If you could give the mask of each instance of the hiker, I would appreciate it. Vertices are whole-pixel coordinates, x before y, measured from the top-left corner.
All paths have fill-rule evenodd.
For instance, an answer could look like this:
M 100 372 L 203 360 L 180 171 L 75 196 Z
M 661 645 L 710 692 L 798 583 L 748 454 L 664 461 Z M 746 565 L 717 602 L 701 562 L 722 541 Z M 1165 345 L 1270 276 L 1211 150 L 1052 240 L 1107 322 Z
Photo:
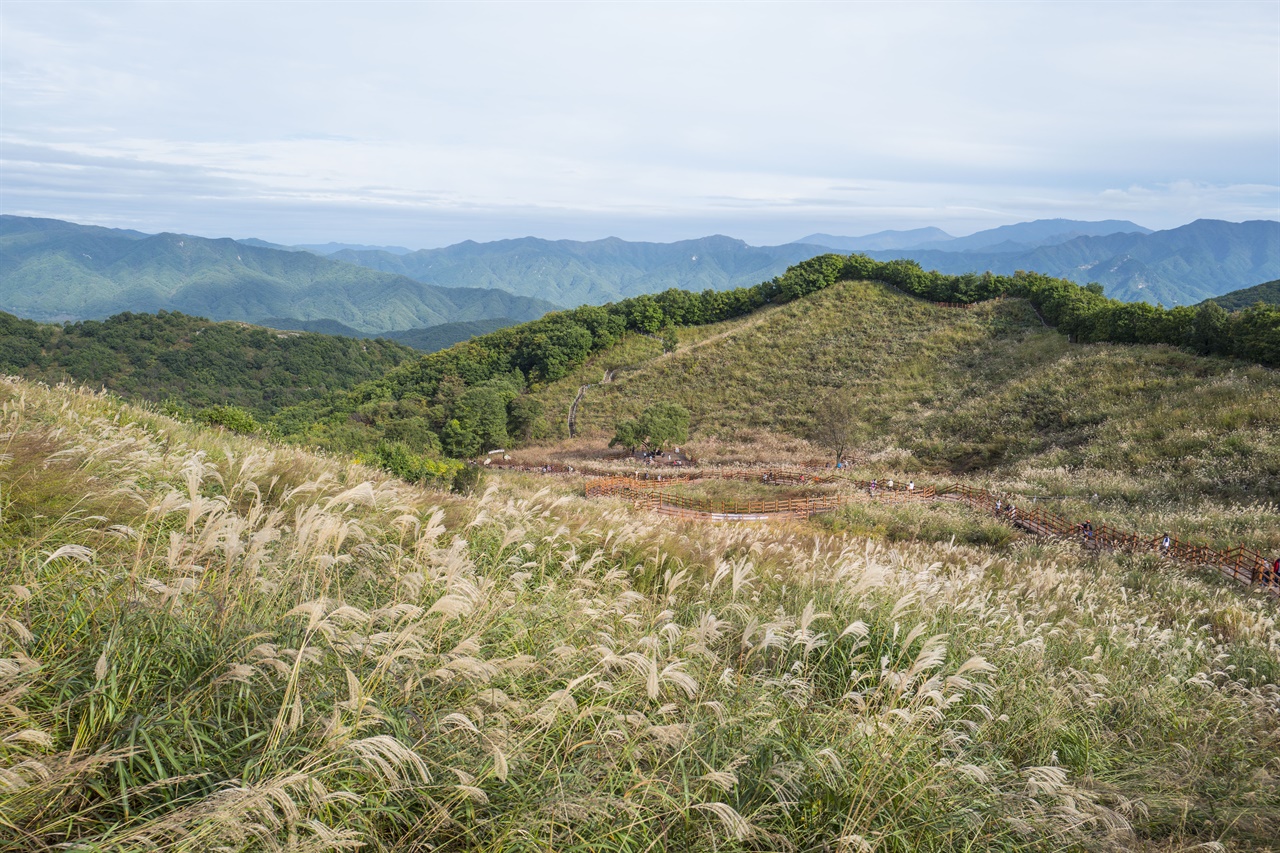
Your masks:
M 1171 544 L 1170 536 L 1166 532 L 1161 542 L 1161 550 L 1164 556 L 1168 556 Z
M 908 484 L 907 491 L 910 493 L 914 493 L 914 480 L 910 480 Z
M 887 482 L 887 489 L 892 490 L 894 487 L 894 482 L 891 478 Z
M 996 509 L 997 515 L 1003 511 L 1003 502 L 1002 498 L 998 498 L 996 504 Z

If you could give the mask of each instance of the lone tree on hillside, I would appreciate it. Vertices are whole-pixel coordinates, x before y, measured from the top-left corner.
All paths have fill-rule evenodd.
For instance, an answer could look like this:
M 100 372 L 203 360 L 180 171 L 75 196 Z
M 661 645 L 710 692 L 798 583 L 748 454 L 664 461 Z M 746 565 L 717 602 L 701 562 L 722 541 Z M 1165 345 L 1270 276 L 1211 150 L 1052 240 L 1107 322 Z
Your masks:
M 623 446 L 633 453 L 640 445 L 653 452 L 661 451 L 664 447 L 687 440 L 690 420 L 689 412 L 681 406 L 671 403 L 658 403 L 645 409 L 637 420 L 620 420 L 616 425 L 614 438 L 610 442 L 609 447 Z
M 837 465 L 843 460 L 845 453 L 856 443 L 862 427 L 857 418 L 857 408 L 851 395 L 847 392 L 837 391 L 828 395 L 819 405 L 815 415 L 810 436 L 813 441 L 833 452 Z

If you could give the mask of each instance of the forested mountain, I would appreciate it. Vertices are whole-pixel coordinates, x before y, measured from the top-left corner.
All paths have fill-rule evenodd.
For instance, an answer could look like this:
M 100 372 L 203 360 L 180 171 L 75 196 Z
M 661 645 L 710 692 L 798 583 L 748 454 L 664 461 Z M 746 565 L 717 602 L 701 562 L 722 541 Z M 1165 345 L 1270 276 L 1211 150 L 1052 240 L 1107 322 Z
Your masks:
M 695 291 L 720 290 L 750 285 L 782 273 L 790 265 L 828 251 L 825 247 L 800 244 L 758 248 L 726 236 L 666 243 L 630 242 L 615 238 L 586 242 L 545 240 L 532 237 L 484 243 L 468 241 L 448 247 L 396 255 L 383 251 L 374 252 L 340 251 L 328 257 L 446 287 L 493 287 L 570 306 L 603 303 L 673 288 Z
M 213 405 L 236 405 L 264 418 L 285 406 L 296 404 L 381 376 L 394 367 L 421 354 L 407 347 L 387 340 L 363 340 L 300 332 L 282 332 L 235 322 L 215 322 L 174 312 L 155 314 L 124 313 L 101 321 L 84 321 L 63 326 L 42 324 L 0 312 L 0 371 L 53 383 L 67 379 L 153 402 L 176 401 L 192 412 Z
M 327 335 L 334 335 L 355 338 L 385 337 L 385 335 L 377 335 L 361 331 L 334 320 L 298 320 L 294 318 L 263 318 L 256 324 L 272 329 L 290 331 L 304 331 Z
M 1248 288 L 1237 290 L 1215 297 L 1211 301 L 1216 303 L 1227 311 L 1235 311 L 1247 308 L 1259 302 L 1271 305 L 1280 305 L 1280 280 L 1274 280 Z
M 558 306 L 542 299 L 518 296 L 502 290 L 432 286 L 409 278 L 333 261 L 304 251 L 285 251 L 224 239 L 214 240 L 178 234 L 145 235 L 50 220 L 0 216 L 0 309 L 41 321 L 63 321 L 105 317 L 122 311 L 147 312 L 174 310 L 221 320 L 255 321 L 270 317 L 304 320 L 332 319 L 364 332 L 414 328 L 456 321 L 503 317 L 529 321 Z
M 989 250 L 959 251 L 920 249 L 868 252 L 877 259 L 909 258 L 928 268 L 954 274 L 987 270 L 999 274 L 1010 274 L 1018 270 L 1032 270 L 1082 283 L 1099 282 L 1112 299 L 1186 306 L 1255 283 L 1280 277 L 1280 222 L 1261 220 L 1237 223 L 1214 220 L 1200 220 L 1178 228 L 1146 234 L 1130 233 L 1078 237 L 1058 244 L 1017 251 Z

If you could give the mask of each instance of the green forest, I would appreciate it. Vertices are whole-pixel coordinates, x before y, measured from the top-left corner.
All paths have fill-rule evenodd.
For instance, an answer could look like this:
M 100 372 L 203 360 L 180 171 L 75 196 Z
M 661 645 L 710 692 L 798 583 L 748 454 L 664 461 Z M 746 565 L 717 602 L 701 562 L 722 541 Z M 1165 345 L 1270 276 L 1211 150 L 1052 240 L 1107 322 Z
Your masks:
M 174 413 L 195 416 L 211 406 L 235 407 L 262 421 L 279 410 L 378 377 L 395 366 L 420 354 L 406 346 L 385 340 L 360 340 L 312 333 L 284 332 L 233 322 L 214 322 L 180 313 L 162 311 L 156 314 L 122 313 L 102 321 L 86 321 L 61 325 L 42 324 L 0 312 L 0 370 L 51 383 L 71 380 L 129 397 L 167 404 Z

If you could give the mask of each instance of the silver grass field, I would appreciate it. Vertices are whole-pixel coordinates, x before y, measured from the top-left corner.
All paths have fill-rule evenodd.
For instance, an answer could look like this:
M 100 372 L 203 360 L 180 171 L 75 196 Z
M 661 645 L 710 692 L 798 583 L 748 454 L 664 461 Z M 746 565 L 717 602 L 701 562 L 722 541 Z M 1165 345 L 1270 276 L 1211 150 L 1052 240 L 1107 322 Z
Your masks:
M 799 523 L 741 527 L 678 525 L 613 501 L 591 502 L 528 475 L 497 478 L 471 499 L 420 489 L 346 461 L 198 428 L 91 393 L 0 379 L 0 849 L 8 851 L 677 851 L 1280 850 L 1280 638 L 1276 600 L 1140 557 L 1084 556 L 1070 544 L 1023 541 L 998 549 L 919 541 L 886 542 Z

